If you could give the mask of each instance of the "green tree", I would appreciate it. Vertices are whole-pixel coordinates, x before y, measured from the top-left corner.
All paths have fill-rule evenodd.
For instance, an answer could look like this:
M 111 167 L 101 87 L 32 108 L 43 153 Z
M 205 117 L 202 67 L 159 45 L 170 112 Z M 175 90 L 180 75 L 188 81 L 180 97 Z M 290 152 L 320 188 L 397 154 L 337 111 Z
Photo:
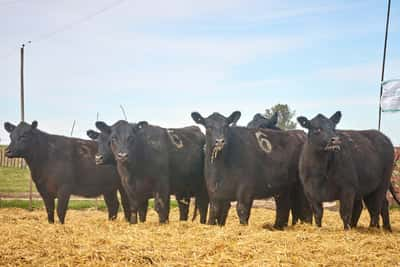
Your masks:
M 282 129 L 284 130 L 288 130 L 295 129 L 297 124 L 296 122 L 291 120 L 294 118 L 296 112 L 293 110 L 291 110 L 287 104 L 277 104 L 270 108 L 271 109 L 266 109 L 265 114 L 266 117 L 269 118 L 276 112 L 278 113 L 278 121 L 277 126 Z

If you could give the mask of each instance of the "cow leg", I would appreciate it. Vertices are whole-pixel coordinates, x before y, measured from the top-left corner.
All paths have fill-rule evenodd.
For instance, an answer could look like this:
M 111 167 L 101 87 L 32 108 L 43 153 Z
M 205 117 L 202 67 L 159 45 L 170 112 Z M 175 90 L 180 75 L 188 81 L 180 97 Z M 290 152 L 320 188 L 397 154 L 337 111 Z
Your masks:
M 353 192 L 343 192 L 341 193 L 340 202 L 340 214 L 343 222 L 344 228 L 344 230 L 349 230 L 351 227 L 351 222 L 355 197 L 355 193 Z
M 292 225 L 296 225 L 299 219 L 300 219 L 301 210 L 301 205 L 299 197 L 300 196 L 297 191 L 298 187 L 301 186 L 300 182 L 297 182 L 295 186 L 291 189 L 290 200 L 291 206 L 290 204 L 290 209 L 292 217 Z
M 197 196 L 196 197 L 196 204 L 200 214 L 200 222 L 201 224 L 205 224 L 206 222 L 208 206 L 209 202 L 207 192 L 205 192 Z
M 236 199 L 237 197 L 237 203 L 236 208 L 239 219 L 241 225 L 247 225 L 250 215 L 252 204 L 253 203 L 252 192 L 251 188 L 245 186 L 241 186 L 237 193 Z
M 237 214 L 239 218 L 240 224 L 244 225 L 248 225 L 248 221 L 250 216 L 251 209 L 253 201 L 254 200 L 249 200 L 251 201 L 242 202 L 238 202 L 236 207 L 237 211 Z
M 142 201 L 139 206 L 139 219 L 141 223 L 142 221 L 142 223 L 146 221 L 147 212 L 148 208 L 148 199 L 146 199 Z
M 276 215 L 274 227 L 276 229 L 281 230 L 288 225 L 289 215 L 290 211 L 291 199 L 290 193 L 289 195 L 288 192 L 281 192 L 281 193 L 275 196 L 274 196 L 276 204 Z
M 37 188 L 44 202 L 48 218 L 48 222 L 51 224 L 55 223 L 54 222 L 54 218 L 55 202 L 55 198 L 49 194 L 45 187 L 41 186 L 42 185 L 37 185 Z
M 72 190 L 71 187 L 72 186 L 66 185 L 60 187 L 57 193 L 58 202 L 57 209 L 57 213 L 59 220 L 61 224 L 64 224 L 66 213 L 68 206 L 68 204 Z
M 218 225 L 223 226 L 225 225 L 227 217 L 229 213 L 230 208 L 231 206 L 230 201 L 222 200 L 220 202 L 220 212 L 218 218 L 217 216 L 217 221 Z
M 175 198 L 177 199 L 179 210 L 180 221 L 186 221 L 188 220 L 189 208 L 190 202 L 190 198 L 186 197 L 184 198 L 180 197 Z
M 381 211 L 381 215 L 383 222 L 383 226 L 384 230 L 391 232 L 392 232 L 390 223 L 389 210 L 389 204 L 386 198 L 383 201 Z
M 215 199 L 211 199 L 210 202 L 210 213 L 209 218 L 207 224 L 212 225 L 216 225 L 217 221 L 217 217 L 219 213 L 220 208 L 219 201 Z
M 170 193 L 168 179 L 160 179 L 160 182 L 157 184 L 155 194 L 155 209 L 158 213 L 159 217 L 159 222 L 162 223 L 167 223 L 168 221 L 169 214 L 170 208 Z
M 55 223 L 54 222 L 54 215 L 55 205 L 55 201 L 54 197 L 49 196 L 45 196 L 47 197 L 43 198 L 46 209 L 47 214 L 48 218 L 48 222 L 51 224 Z
M 321 227 L 322 226 L 323 208 L 322 202 L 319 202 L 313 201 L 309 204 L 311 204 L 312 210 L 314 214 L 315 224 L 316 222 L 317 227 Z
M 370 215 L 370 223 L 369 227 L 379 228 L 379 215 L 380 215 L 383 202 L 382 197 L 378 198 L 377 196 L 377 192 L 375 192 L 363 198 Z
M 106 204 L 108 211 L 108 219 L 111 220 L 115 220 L 117 217 L 119 207 L 119 203 L 116 190 L 105 194 L 104 195 L 105 204 Z
M 301 223 L 305 223 L 312 224 L 312 220 L 313 214 L 311 207 L 305 195 L 304 190 L 302 185 L 300 183 L 299 187 L 300 186 L 296 195 L 298 197 L 299 207 L 299 213 L 298 215 L 300 219 Z
M 357 227 L 358 222 L 362 211 L 363 206 L 362 204 L 362 200 L 360 198 L 356 198 L 355 202 L 354 200 L 353 211 L 351 221 L 351 228 L 353 228 Z
M 124 213 L 125 220 L 129 222 L 130 220 L 131 211 L 130 208 L 129 200 L 126 192 L 122 186 L 120 186 L 119 190 L 121 198 L 121 201 Z

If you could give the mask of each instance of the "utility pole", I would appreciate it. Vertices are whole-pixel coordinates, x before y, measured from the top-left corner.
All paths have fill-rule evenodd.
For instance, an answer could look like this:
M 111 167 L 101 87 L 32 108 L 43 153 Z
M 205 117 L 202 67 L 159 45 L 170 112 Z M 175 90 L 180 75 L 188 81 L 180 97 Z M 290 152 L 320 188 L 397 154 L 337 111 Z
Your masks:
M 22 44 L 20 51 L 21 57 L 20 80 L 21 85 L 20 92 L 20 96 L 21 114 L 21 121 L 24 122 L 25 120 L 24 98 L 24 50 L 25 44 Z M 31 211 L 33 210 L 32 195 L 33 188 L 32 177 L 31 178 L 29 184 L 29 210 Z
M 383 86 L 382 84 L 384 80 L 385 67 L 386 55 L 387 45 L 388 31 L 390 15 L 391 0 L 388 0 L 388 5 L 386 23 L 386 27 L 384 43 L 384 48 L 382 65 L 381 82 L 380 89 L 379 108 L 378 131 L 379 130 L 380 132 L 381 126 L 381 118 L 382 112 L 381 105 L 381 101 L 383 90 Z
M 22 46 L 20 50 L 21 52 L 21 65 L 20 73 L 21 75 L 20 80 L 21 86 L 20 91 L 20 95 L 21 113 L 21 121 L 23 122 L 25 121 L 24 112 L 24 50 L 25 44 L 22 44 Z

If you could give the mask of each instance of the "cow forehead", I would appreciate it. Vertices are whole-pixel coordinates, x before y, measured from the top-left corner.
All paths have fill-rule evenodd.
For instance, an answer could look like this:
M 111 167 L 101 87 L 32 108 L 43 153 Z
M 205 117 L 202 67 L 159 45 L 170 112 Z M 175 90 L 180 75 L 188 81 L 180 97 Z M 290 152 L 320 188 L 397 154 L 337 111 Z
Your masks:
M 135 124 L 131 124 L 127 122 L 123 121 L 121 121 L 114 125 L 112 127 L 112 131 L 115 135 L 122 136 L 128 136 L 131 134 L 133 134 L 133 128 L 137 125 Z
M 313 127 L 333 127 L 333 125 L 332 121 L 323 115 L 322 114 L 318 114 L 317 116 L 313 118 L 310 122 Z
M 31 130 L 31 126 L 28 124 L 24 122 L 19 123 L 18 125 L 13 132 L 13 134 L 18 136 L 30 131 Z
M 226 121 L 228 119 L 219 113 L 215 112 L 206 118 L 206 123 L 214 126 L 220 126 L 224 124 Z

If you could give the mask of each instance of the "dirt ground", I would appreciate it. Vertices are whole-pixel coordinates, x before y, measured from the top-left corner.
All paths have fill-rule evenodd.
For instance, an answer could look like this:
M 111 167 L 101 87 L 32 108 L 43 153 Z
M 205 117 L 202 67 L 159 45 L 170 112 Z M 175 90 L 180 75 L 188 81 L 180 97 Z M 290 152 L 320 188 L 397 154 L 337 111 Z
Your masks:
M 235 210 L 231 210 L 227 225 L 223 227 L 201 225 L 197 222 L 178 222 L 178 209 L 172 209 L 169 225 L 158 225 L 156 212 L 149 210 L 148 222 L 137 225 L 128 225 L 122 218 L 122 213 L 116 221 L 111 222 L 107 221 L 105 212 L 91 210 L 81 211 L 68 211 L 65 225 L 47 223 L 44 209 L 31 212 L 20 209 L 0 209 L 0 266 L 129 266 L 157 265 L 162 266 L 320 266 L 400 266 L 400 211 L 391 211 L 393 233 L 387 233 L 382 230 L 367 228 L 369 220 L 368 213 L 364 209 L 359 228 L 347 232 L 343 232 L 341 221 L 337 212 L 325 210 L 323 227 L 319 229 L 314 226 L 304 225 L 289 226 L 285 231 L 269 231 L 265 224 L 272 224 L 274 217 L 274 210 L 253 209 L 249 226 L 239 226 Z

